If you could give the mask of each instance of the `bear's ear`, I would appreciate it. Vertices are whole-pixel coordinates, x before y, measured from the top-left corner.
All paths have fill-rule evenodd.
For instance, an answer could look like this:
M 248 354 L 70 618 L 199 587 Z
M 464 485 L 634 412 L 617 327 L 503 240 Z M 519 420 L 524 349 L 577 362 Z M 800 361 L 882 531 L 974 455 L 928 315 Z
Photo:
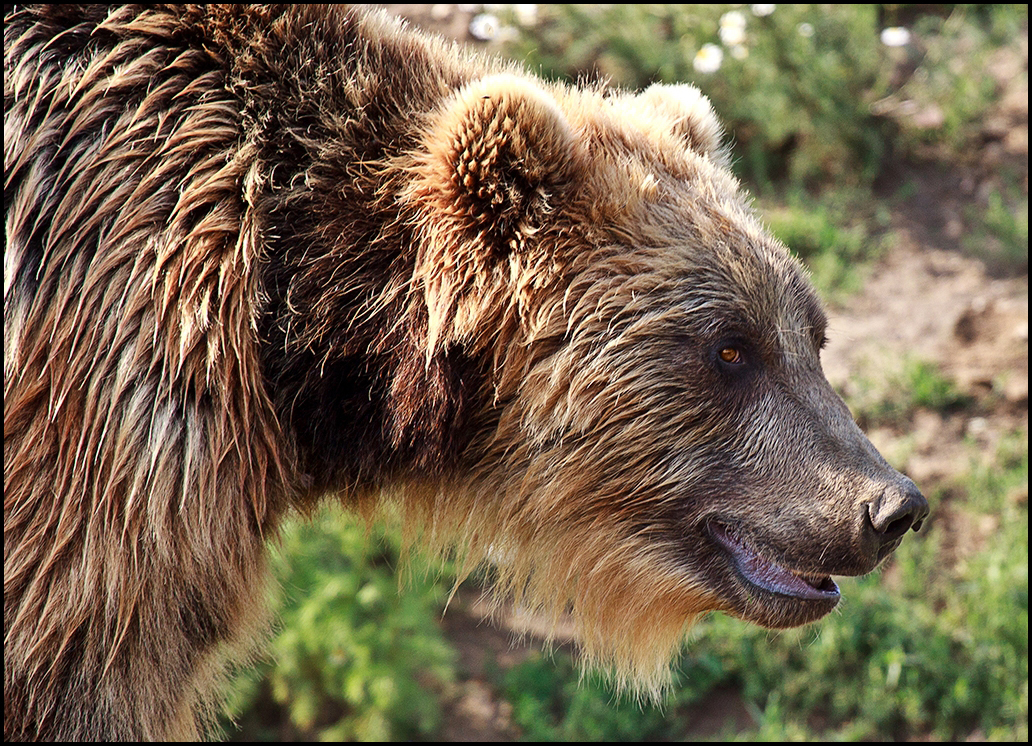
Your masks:
M 640 103 L 672 120 L 674 133 L 681 138 L 695 151 L 710 158 L 721 166 L 727 166 L 729 159 L 727 151 L 722 144 L 722 125 L 713 111 L 709 101 L 696 87 L 686 84 L 673 85 L 661 84 L 654 84 L 637 96 Z
M 527 234 L 536 231 L 547 214 L 553 211 L 578 170 L 580 145 L 552 95 L 538 83 L 513 75 L 500 73 L 467 84 L 436 113 L 423 144 L 425 149 L 416 170 L 420 202 L 431 211 L 431 220 L 447 216 L 450 230 L 482 237 L 497 252 L 517 250 Z
M 418 243 L 413 285 L 422 287 L 428 314 L 426 348 L 428 359 L 442 340 L 483 343 L 490 335 L 484 331 L 502 329 L 514 304 L 519 305 L 528 285 L 548 282 L 547 274 L 556 267 L 555 212 L 567 209 L 578 175 L 583 175 L 585 150 L 553 96 L 544 85 L 510 74 L 497 74 L 472 82 L 460 89 L 431 115 L 419 151 L 413 155 L 410 181 L 401 198 L 416 208 L 413 217 Z

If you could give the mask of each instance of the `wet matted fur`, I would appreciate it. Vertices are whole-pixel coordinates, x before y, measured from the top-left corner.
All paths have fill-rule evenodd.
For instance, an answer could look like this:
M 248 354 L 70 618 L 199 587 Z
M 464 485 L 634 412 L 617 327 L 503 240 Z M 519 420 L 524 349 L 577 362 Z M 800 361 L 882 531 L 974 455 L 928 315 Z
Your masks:
M 718 123 L 705 100 L 690 86 L 656 86 L 636 95 L 605 88 L 557 86 L 410 31 L 384 15 L 327 7 L 17 7 L 5 15 L 5 448 L 4 453 L 5 737 L 86 740 L 191 738 L 202 731 L 225 660 L 244 651 L 260 627 L 265 545 L 287 513 L 329 495 L 369 514 L 389 504 L 430 547 L 459 546 L 472 563 L 488 556 L 497 566 L 498 590 L 552 617 L 572 613 L 585 657 L 642 690 L 656 691 L 691 619 L 715 609 L 775 628 L 813 621 L 834 608 L 839 592 L 828 575 L 869 572 L 923 518 L 927 505 L 911 482 L 890 468 L 862 435 L 820 371 L 825 318 L 801 267 L 756 219 L 727 167 Z

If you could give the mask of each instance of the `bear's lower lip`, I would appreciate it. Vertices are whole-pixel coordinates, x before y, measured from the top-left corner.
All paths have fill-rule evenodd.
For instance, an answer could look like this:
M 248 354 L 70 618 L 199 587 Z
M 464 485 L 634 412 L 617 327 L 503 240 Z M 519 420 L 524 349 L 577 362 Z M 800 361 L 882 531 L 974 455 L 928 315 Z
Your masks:
M 731 529 L 715 522 L 708 522 L 709 534 L 729 553 L 740 576 L 752 585 L 769 592 L 802 600 L 826 601 L 837 601 L 840 596 L 840 590 L 830 576 L 812 573 L 804 573 L 792 571 L 764 558 L 755 550 L 737 536 Z

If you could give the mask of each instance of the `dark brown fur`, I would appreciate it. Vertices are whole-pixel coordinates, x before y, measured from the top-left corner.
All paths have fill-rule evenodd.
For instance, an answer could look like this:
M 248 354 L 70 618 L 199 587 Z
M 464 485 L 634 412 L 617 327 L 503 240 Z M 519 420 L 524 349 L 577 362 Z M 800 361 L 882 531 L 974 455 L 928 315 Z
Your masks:
M 498 566 L 499 589 L 552 616 L 572 609 L 586 657 L 645 690 L 656 690 L 689 621 L 716 608 L 771 627 L 801 624 L 826 614 L 838 599 L 826 575 L 867 573 L 922 519 L 927 505 L 911 483 L 884 464 L 819 371 L 825 319 L 801 269 L 755 219 L 726 167 L 716 120 L 693 88 L 654 87 L 641 94 L 554 86 L 408 31 L 384 16 L 324 7 L 49 7 L 16 9 L 5 16 L 5 737 L 66 740 L 191 737 L 201 730 L 226 657 L 243 654 L 260 628 L 265 542 L 287 512 L 331 493 L 363 511 L 393 504 L 431 546 L 463 546 L 471 563 L 488 555 Z

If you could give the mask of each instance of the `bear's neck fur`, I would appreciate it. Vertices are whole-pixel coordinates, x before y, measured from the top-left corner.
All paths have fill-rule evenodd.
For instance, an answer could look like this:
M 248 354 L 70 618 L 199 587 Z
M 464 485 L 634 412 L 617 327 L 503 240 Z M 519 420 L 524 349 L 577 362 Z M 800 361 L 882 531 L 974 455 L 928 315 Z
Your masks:
M 412 301 L 412 278 L 419 248 L 410 220 L 398 198 L 401 171 L 394 165 L 416 147 L 424 117 L 470 76 L 469 62 L 442 68 L 438 42 L 413 35 L 371 33 L 368 27 L 386 19 L 341 12 L 338 17 L 292 15 L 276 19 L 233 16 L 234 33 L 225 35 L 227 47 L 250 39 L 251 49 L 226 56 L 236 61 L 231 84 L 243 103 L 246 143 L 254 148 L 256 163 L 276 165 L 267 172 L 255 173 L 248 198 L 259 219 L 263 312 L 259 323 L 260 353 L 269 395 L 288 436 L 292 436 L 305 490 L 314 496 L 327 490 L 375 488 L 384 477 L 397 478 L 399 470 L 440 475 L 454 465 L 474 429 L 469 412 L 486 410 L 475 402 L 484 395 L 483 367 L 456 345 L 438 349 L 429 361 L 423 354 L 427 329 L 426 305 Z M 238 28 L 252 22 L 263 30 L 245 34 Z

